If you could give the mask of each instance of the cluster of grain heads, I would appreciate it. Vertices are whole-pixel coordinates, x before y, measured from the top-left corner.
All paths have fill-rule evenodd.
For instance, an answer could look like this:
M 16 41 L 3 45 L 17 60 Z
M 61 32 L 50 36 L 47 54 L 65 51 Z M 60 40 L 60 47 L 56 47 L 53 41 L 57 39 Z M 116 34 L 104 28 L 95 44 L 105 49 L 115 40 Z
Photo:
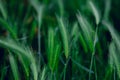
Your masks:
M 48 45 L 47 49 L 48 59 L 48 63 L 51 70 L 53 72 L 57 69 L 58 65 L 59 58 L 60 54 L 60 50 L 61 46 L 59 42 L 57 41 L 57 37 L 55 35 L 55 31 L 51 28 L 49 28 L 48 35 Z
M 112 42 L 110 43 L 109 52 L 109 61 L 113 69 L 115 67 L 117 70 L 117 72 L 120 79 L 120 56 L 119 58 L 120 54 L 120 37 L 117 31 L 116 31 L 111 23 L 107 21 L 104 21 L 102 22 L 104 26 L 108 29 L 112 37 Z
M 26 75 L 26 78 L 29 78 L 30 77 L 29 73 L 30 75 L 30 68 L 31 70 L 33 75 L 33 79 L 36 80 L 37 80 L 38 74 L 37 67 L 36 69 L 36 64 L 32 51 L 28 48 L 27 48 L 24 46 L 20 44 L 18 43 L 20 42 L 17 42 L 11 39 L 7 40 L 9 39 L 0 39 L 0 46 L 1 46 L 8 50 L 12 52 L 11 54 L 18 57 L 19 62 L 20 62 L 23 67 L 24 71 Z M 16 66 L 17 68 L 15 60 L 14 61 L 13 57 L 10 56 L 10 64 L 15 64 L 11 66 L 12 68 L 12 70 L 15 70 L 13 69 L 15 66 L 16 70 L 15 73 L 12 71 L 14 75 L 17 73 L 17 69 Z
M 61 33 L 62 39 L 64 50 L 64 52 L 67 59 L 69 56 L 69 44 L 67 32 L 66 25 L 62 18 L 57 17 L 58 22 L 60 31 Z
M 79 12 L 79 14 L 77 14 L 78 21 L 80 25 L 80 27 L 81 29 L 86 42 L 87 43 L 90 50 L 92 54 L 91 59 L 90 68 L 90 72 L 92 69 L 93 61 L 94 63 L 95 68 L 96 66 L 94 58 L 96 47 L 96 45 L 98 41 L 98 34 L 97 36 L 98 30 L 98 25 L 100 22 L 100 17 L 101 19 L 100 13 L 97 8 L 93 3 L 94 2 L 89 1 L 88 3 L 90 7 L 91 11 L 93 14 L 95 18 L 96 24 L 97 26 L 95 32 L 92 28 L 92 26 L 86 18 Z M 89 80 L 90 80 L 91 74 L 89 71 Z M 97 74 L 95 70 L 95 75 L 97 80 Z M 82 39 L 82 35 L 81 38 L 82 42 L 83 40 Z M 84 45 L 86 48 L 85 44 L 84 42 Z M 87 47 L 86 50 L 87 52 Z M 96 71 L 96 68 L 95 69 Z
M 79 14 L 77 14 L 78 21 L 80 25 L 80 27 L 81 29 L 85 40 L 88 45 L 87 45 L 92 53 L 93 49 L 93 39 L 92 35 L 93 37 L 93 32 L 94 32 L 90 24 L 84 16 L 79 12 Z

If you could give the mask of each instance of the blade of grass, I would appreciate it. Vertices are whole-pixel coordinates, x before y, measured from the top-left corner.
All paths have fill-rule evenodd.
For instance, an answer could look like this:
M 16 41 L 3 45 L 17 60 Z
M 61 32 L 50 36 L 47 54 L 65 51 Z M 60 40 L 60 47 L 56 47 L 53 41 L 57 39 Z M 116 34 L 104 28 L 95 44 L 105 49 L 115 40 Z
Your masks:
M 60 49 L 61 45 L 58 43 L 56 38 L 54 34 L 55 32 L 51 27 L 48 32 L 48 49 L 47 54 L 48 52 L 48 58 L 49 66 L 51 69 L 53 73 L 57 68 L 58 62 L 59 61 Z
M 112 0 L 106 0 L 105 3 L 105 5 L 104 16 L 103 16 L 105 20 L 108 20 L 109 19 L 109 15 L 111 7 L 111 4 Z
M 33 53 L 29 48 L 25 49 L 27 50 L 27 53 L 29 53 L 31 63 L 29 64 L 32 71 L 33 76 L 34 80 L 38 80 L 38 71 L 36 61 L 35 56 L 34 58 Z
M 98 80 L 97 71 L 96 62 L 94 58 L 94 62 L 95 72 L 95 79 Z
M 40 80 L 46 80 L 46 72 L 47 74 L 46 70 L 47 70 L 45 66 L 43 70 L 44 71 L 42 71 Z
M 17 55 L 25 70 L 25 72 L 28 78 L 30 73 L 29 70 L 30 65 L 31 67 L 31 69 L 33 74 L 34 80 L 37 80 L 38 72 L 37 72 L 35 60 L 32 54 L 32 50 L 31 52 L 30 49 L 25 47 L 25 46 L 19 44 L 19 42 L 16 43 L 14 40 L 10 39 L 8 40 L 4 39 L 0 39 L 0 46 L 1 46 L 8 49 L 13 51 L 15 54 L 16 55 Z
M 76 61 L 73 59 L 72 60 L 74 64 L 75 64 L 80 68 L 86 71 L 86 72 L 93 73 L 95 72 L 92 71 L 80 64 Z
M 1 75 L 0 80 L 4 80 L 6 75 L 7 75 L 8 66 L 5 66 L 5 64 L 1 71 Z
M 0 10 L 4 19 L 6 20 L 7 18 L 7 11 L 6 11 L 4 6 L 2 0 L 0 0 Z
M 36 0 L 32 1 L 34 0 L 30 0 L 31 5 L 34 7 L 37 13 L 37 17 L 38 25 L 38 48 L 39 60 L 38 59 L 39 63 L 38 68 L 40 73 L 40 67 L 39 69 L 41 62 L 41 57 L 40 59 L 41 55 L 41 32 L 40 32 L 42 21 L 43 13 L 44 5 L 39 3 L 38 0 Z
M 58 4 L 60 11 L 59 9 L 60 13 L 60 16 L 63 16 L 64 14 L 64 9 L 63 0 L 57 0 Z
M 33 6 L 37 13 L 38 26 L 40 28 L 41 28 L 42 20 L 43 15 L 44 5 L 39 3 L 39 1 L 37 0 L 32 1 L 34 0 L 30 0 L 30 4 Z
M 72 29 L 71 34 L 71 38 L 72 38 L 74 42 L 73 43 L 77 41 L 79 36 L 78 33 L 79 35 L 79 29 L 78 24 L 79 23 L 75 22 Z M 71 41 L 71 43 L 72 43 L 72 42 Z
M 63 22 L 62 18 L 57 17 L 58 22 L 61 34 L 62 38 L 62 40 L 64 47 L 65 55 L 67 59 L 69 56 L 69 47 L 68 42 L 67 31 L 65 27 L 66 27 L 64 22 Z
M 14 80 L 20 80 L 18 68 L 17 63 L 15 59 L 11 53 L 10 52 L 9 58 L 10 64 L 14 78 Z
M 76 23 L 78 22 L 74 23 L 71 33 L 71 36 L 74 37 L 78 32 L 79 28 L 78 27 L 78 23 Z
M 9 30 L 9 32 L 14 39 L 17 39 L 17 35 L 13 28 L 4 20 L 1 18 L 0 19 L 0 23 L 8 32 Z
M 80 11 L 78 15 L 77 13 L 77 18 L 80 25 L 80 27 L 83 33 L 85 40 L 87 43 L 88 44 L 90 45 L 88 45 L 91 52 L 93 52 L 93 48 L 94 44 L 93 46 L 93 40 L 92 35 L 93 37 L 93 32 L 94 32 L 91 26 L 87 20 L 83 15 L 81 15 Z
M 52 71 L 53 69 L 52 64 L 53 66 L 52 62 L 53 62 L 54 48 L 54 33 L 53 29 L 50 28 L 48 34 L 49 32 L 48 37 L 48 56 L 49 66 L 51 69 Z
M 98 26 L 96 29 L 94 40 L 94 45 L 93 43 L 94 46 L 92 54 L 90 66 L 90 70 L 92 70 L 93 61 L 95 61 L 94 57 L 96 48 L 96 44 L 98 41 L 98 35 L 97 34 L 98 30 Z M 89 75 L 89 80 L 90 80 L 91 74 L 90 72 Z
M 114 28 L 112 24 L 108 21 L 104 21 L 106 20 L 102 21 L 102 23 L 109 31 L 111 35 L 113 40 L 111 44 L 110 43 L 109 51 L 110 55 L 109 56 L 110 60 L 109 58 L 110 65 L 113 69 L 115 67 L 117 69 L 117 73 L 120 79 L 120 70 L 119 66 L 120 66 L 119 60 L 120 50 L 120 37 L 118 33 Z
M 94 5 L 92 1 L 89 1 L 89 4 L 93 14 L 94 14 L 96 21 L 97 26 L 100 22 L 100 11 L 98 11 L 97 6 L 96 8 L 95 3 Z
M 106 20 L 102 21 L 102 23 L 109 31 L 112 37 L 112 38 L 117 46 L 117 47 L 120 52 L 120 37 L 118 33 L 114 28 L 112 24 L 108 21 L 104 21 Z
M 82 45 L 85 52 L 87 53 L 88 52 L 88 48 L 86 43 L 81 33 L 79 34 L 79 38 L 81 45 Z
M 109 49 L 110 57 L 111 55 L 110 60 L 111 61 L 111 58 L 113 62 L 111 62 L 109 63 L 113 63 L 113 68 L 116 68 L 117 69 L 117 73 L 120 79 L 120 62 L 119 55 L 120 57 L 120 52 L 117 52 L 116 47 L 114 42 L 113 41 L 110 45 Z
M 55 50 L 53 62 L 53 67 L 54 71 L 57 70 L 58 66 L 58 64 L 60 53 L 61 46 L 62 45 L 58 44 L 54 47 L 56 47 Z

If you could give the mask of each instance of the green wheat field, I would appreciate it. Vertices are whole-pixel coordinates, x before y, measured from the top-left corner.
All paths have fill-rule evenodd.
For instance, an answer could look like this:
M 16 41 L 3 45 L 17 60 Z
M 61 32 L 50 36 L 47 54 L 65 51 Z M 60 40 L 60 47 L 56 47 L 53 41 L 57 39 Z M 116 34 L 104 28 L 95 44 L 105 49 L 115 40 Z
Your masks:
M 120 0 L 0 0 L 0 80 L 120 80 Z

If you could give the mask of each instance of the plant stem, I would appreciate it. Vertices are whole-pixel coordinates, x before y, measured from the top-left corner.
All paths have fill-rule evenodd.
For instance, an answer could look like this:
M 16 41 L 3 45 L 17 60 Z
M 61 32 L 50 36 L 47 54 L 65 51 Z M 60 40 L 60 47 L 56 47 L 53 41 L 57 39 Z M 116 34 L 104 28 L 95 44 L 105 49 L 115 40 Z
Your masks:
M 95 47 L 97 42 L 97 38 L 98 26 L 97 27 L 95 33 L 94 41 L 94 45 L 92 54 L 90 67 L 90 71 L 92 70 L 92 66 L 94 58 L 95 52 Z M 89 80 L 90 80 L 91 73 L 89 72 Z

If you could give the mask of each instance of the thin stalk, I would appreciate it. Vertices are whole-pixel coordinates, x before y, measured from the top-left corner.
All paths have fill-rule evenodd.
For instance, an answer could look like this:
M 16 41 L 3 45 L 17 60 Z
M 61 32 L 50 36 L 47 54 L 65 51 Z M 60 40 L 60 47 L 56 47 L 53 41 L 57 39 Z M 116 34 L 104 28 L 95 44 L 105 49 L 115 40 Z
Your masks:
M 42 23 L 42 19 L 44 6 L 42 4 L 40 7 L 40 11 L 38 8 L 38 49 L 39 59 L 38 57 L 39 61 L 38 65 L 39 67 L 38 66 L 39 70 L 38 68 L 39 72 L 38 70 L 39 74 L 41 71 L 40 72 L 41 59 L 41 55 L 42 57 L 41 52 L 41 32 L 40 31 Z
M 114 80 L 116 80 L 115 68 L 114 66 Z
M 93 54 L 91 58 L 90 69 L 89 68 L 90 72 L 92 70 L 92 66 L 94 58 L 94 56 Z M 91 74 L 89 71 L 89 80 L 90 80 Z
M 68 63 L 69 63 L 70 57 L 69 57 L 66 62 L 65 65 L 64 69 L 63 73 L 64 71 L 63 80 L 66 80 L 66 71 Z
M 96 63 L 95 59 L 94 58 L 94 62 L 95 72 L 95 80 L 97 80 L 97 74 Z
M 38 58 L 39 70 L 40 73 L 40 67 L 41 61 L 40 56 L 41 58 L 41 40 L 40 27 L 40 23 L 38 23 L 38 52 L 39 58 Z
M 58 0 L 58 4 L 60 12 L 60 16 L 63 16 L 64 14 L 64 9 L 63 0 Z
M 64 69 L 64 79 L 62 80 L 65 80 L 66 76 L 66 72 L 67 64 L 66 62 Z
M 106 20 L 110 19 L 109 18 L 109 12 L 110 14 L 112 0 L 106 0 L 105 2 L 105 6 L 103 18 Z
M 97 34 L 98 30 L 98 27 L 97 27 L 95 32 L 94 45 L 92 54 L 90 67 L 90 72 L 92 69 L 93 62 L 94 58 L 95 52 L 95 47 L 98 40 Z M 91 74 L 89 71 L 89 80 L 90 80 Z
M 37 17 L 38 25 L 38 56 L 39 54 L 38 59 L 38 71 L 40 74 L 40 69 L 41 55 L 41 34 L 40 33 L 42 32 L 40 32 L 42 21 L 43 12 L 45 11 L 43 11 L 44 5 L 42 4 L 40 4 L 38 0 L 30 0 L 31 5 L 34 7 L 37 13 Z

